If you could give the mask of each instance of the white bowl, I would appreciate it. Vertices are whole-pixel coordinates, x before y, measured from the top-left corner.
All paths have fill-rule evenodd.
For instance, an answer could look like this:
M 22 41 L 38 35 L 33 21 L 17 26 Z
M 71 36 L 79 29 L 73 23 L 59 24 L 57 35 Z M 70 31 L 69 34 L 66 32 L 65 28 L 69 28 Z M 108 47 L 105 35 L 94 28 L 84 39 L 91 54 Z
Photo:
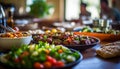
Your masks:
M 16 38 L 4 38 L 0 37 L 0 50 L 9 50 L 13 47 L 15 47 L 19 48 L 21 45 L 25 44 L 26 45 L 30 44 L 30 43 L 32 39 L 32 35 L 28 35 L 30 36 Z

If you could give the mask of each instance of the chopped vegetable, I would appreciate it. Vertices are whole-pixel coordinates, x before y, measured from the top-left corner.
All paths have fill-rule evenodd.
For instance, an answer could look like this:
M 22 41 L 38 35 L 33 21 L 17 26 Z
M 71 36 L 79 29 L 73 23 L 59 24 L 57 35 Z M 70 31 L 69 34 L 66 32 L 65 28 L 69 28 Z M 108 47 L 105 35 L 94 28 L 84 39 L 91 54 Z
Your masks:
M 27 69 L 43 69 L 43 68 L 45 69 L 57 67 L 62 67 L 68 64 L 76 61 L 81 57 L 79 53 L 77 52 L 72 51 L 69 49 L 61 45 L 57 45 L 51 44 L 45 42 L 41 42 L 40 40 L 39 44 L 25 45 L 24 45 L 17 49 L 15 48 L 10 51 L 10 52 L 3 55 L 0 55 L 0 60 L 1 62 L 10 66 L 14 68 Z

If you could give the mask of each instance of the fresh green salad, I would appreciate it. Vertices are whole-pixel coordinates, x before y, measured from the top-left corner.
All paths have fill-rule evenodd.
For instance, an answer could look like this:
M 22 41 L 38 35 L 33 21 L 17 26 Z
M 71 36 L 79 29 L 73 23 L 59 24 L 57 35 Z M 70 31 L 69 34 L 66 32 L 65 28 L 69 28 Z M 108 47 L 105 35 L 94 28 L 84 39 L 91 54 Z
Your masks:
M 43 42 L 39 42 L 38 44 L 24 45 L 23 45 L 19 48 L 13 48 L 10 52 L 3 54 L 0 55 L 0 62 L 1 62 L 6 65 L 9 65 L 10 67 L 22 69 L 47 69 L 61 67 L 67 66 L 66 65 L 76 61 L 80 59 L 82 57 L 78 51 L 73 51 L 70 49 L 68 49 L 68 48 L 61 45 L 56 45 Z

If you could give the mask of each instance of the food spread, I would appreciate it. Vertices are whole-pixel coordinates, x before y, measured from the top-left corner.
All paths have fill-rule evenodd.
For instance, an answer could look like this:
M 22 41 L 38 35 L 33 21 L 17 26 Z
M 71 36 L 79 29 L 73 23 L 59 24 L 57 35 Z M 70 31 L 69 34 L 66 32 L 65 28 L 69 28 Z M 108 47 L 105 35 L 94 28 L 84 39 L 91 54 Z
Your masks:
M 55 33 L 41 34 L 33 35 L 33 40 L 36 44 L 37 43 L 40 41 L 47 42 L 51 44 L 55 44 L 58 45 L 56 44 L 70 45 L 89 45 L 93 43 L 97 42 L 96 39 L 93 38 L 88 36 L 80 35 L 75 34 L 71 32 L 66 32 L 64 33 Z
M 0 55 L 0 61 L 6 65 L 10 66 L 14 68 L 18 68 L 31 69 L 42 69 L 40 68 L 44 69 L 42 68 L 47 69 L 52 68 L 65 67 L 69 64 L 73 63 L 82 59 L 82 55 L 77 51 L 72 50 L 61 45 L 56 45 L 43 42 L 40 41 L 39 44 L 24 45 L 19 48 L 13 48 L 10 52 Z

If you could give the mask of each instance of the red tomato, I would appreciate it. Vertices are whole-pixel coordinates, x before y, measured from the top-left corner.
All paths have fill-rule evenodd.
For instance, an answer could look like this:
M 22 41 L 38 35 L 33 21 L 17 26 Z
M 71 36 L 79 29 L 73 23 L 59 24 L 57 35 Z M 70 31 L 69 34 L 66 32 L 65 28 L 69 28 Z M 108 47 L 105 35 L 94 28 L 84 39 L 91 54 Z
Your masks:
M 47 56 L 47 61 L 51 62 L 53 65 L 56 64 L 57 60 L 50 56 Z
M 46 57 L 48 61 L 52 59 L 52 57 L 50 56 L 46 56 Z
M 55 65 L 53 66 L 57 67 L 61 67 L 65 66 L 64 62 L 60 61 L 57 61 Z
M 34 68 L 37 69 L 43 69 L 44 68 L 43 64 L 39 63 L 40 62 L 35 62 L 34 64 Z
M 51 68 L 52 67 L 52 63 L 48 61 L 47 61 L 43 63 L 44 67 L 47 68 Z

